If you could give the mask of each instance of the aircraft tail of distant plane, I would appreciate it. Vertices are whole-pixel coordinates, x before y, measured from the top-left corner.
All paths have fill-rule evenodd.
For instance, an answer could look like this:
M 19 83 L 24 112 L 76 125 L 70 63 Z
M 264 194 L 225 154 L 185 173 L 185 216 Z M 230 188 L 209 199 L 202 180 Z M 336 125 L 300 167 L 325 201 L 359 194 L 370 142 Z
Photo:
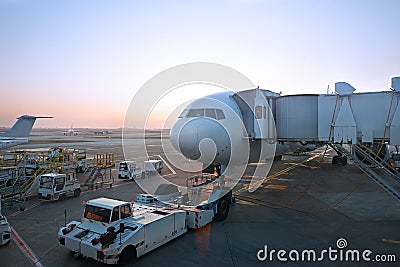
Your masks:
M 10 137 L 23 138 L 27 138 L 29 135 L 37 118 L 51 118 L 53 117 L 43 116 L 36 116 L 24 115 L 20 117 L 19 117 L 17 121 L 12 127 L 9 131 L 2 135 L 2 137 Z
M 24 143 L 28 142 L 28 137 L 30 133 L 37 118 L 52 118 L 54 117 L 44 116 L 36 116 L 24 115 L 20 117 L 19 117 L 17 121 L 12 127 L 11 129 L 2 135 L 0 135 L 0 150 L 15 146 Z

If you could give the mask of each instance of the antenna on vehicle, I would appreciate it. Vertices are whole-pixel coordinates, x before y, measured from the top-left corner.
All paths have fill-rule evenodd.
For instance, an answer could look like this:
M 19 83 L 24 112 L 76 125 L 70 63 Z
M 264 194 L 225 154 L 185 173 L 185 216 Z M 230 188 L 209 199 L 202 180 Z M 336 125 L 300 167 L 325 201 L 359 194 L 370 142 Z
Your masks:
M 120 223 L 120 227 L 119 231 L 120 235 L 120 241 L 119 245 L 123 244 L 122 243 L 122 234 L 125 230 L 125 226 L 124 223 Z
M 65 222 L 64 226 L 66 227 L 67 213 L 67 209 L 64 209 L 64 222 Z

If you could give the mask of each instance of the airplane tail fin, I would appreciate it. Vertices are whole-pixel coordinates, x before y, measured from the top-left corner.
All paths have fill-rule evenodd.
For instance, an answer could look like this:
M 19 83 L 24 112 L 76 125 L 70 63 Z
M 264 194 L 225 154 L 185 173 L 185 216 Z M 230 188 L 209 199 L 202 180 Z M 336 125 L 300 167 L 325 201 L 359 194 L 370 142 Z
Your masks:
M 3 137 L 20 137 L 25 138 L 23 137 L 28 137 L 35 122 L 37 118 L 51 118 L 53 117 L 33 116 L 28 115 L 24 115 L 20 117 L 19 117 L 17 121 L 12 127 L 12 128 L 3 135 Z

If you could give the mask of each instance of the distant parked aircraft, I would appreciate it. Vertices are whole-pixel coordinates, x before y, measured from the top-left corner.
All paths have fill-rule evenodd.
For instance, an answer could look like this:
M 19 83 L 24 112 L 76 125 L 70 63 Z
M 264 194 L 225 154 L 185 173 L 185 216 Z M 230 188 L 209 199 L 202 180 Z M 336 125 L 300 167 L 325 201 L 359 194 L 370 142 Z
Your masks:
M 0 150 L 1 150 L 18 145 L 24 143 L 28 142 L 28 137 L 35 122 L 37 118 L 52 118 L 54 117 L 44 116 L 36 116 L 24 115 L 20 117 L 19 117 L 15 124 L 12 127 L 9 131 L 4 134 L 0 136 Z
M 74 130 L 73 128 L 73 124 L 71 124 L 71 128 L 68 130 L 63 132 L 64 135 L 69 136 L 74 136 L 78 135 L 79 131 Z

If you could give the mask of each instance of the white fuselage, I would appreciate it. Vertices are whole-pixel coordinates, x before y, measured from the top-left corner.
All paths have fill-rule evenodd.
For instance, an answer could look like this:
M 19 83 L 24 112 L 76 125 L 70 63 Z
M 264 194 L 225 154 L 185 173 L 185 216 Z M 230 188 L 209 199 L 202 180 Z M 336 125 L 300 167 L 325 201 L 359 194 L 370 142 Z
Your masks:
M 28 142 L 28 138 L 20 138 L 0 137 L 0 150 L 2 150 L 15 146 Z
M 170 139 L 173 146 L 187 158 L 209 164 L 212 163 L 216 165 L 241 164 L 263 160 L 282 154 L 293 148 L 284 144 L 275 144 L 275 148 L 274 153 L 267 149 L 262 150 L 258 149 L 254 149 L 255 145 L 260 145 L 267 140 L 250 140 L 246 131 L 239 108 L 232 98 L 233 93 L 227 92 L 208 96 L 197 100 L 188 105 L 171 129 Z M 210 151 L 214 151 L 214 155 L 204 155 Z

